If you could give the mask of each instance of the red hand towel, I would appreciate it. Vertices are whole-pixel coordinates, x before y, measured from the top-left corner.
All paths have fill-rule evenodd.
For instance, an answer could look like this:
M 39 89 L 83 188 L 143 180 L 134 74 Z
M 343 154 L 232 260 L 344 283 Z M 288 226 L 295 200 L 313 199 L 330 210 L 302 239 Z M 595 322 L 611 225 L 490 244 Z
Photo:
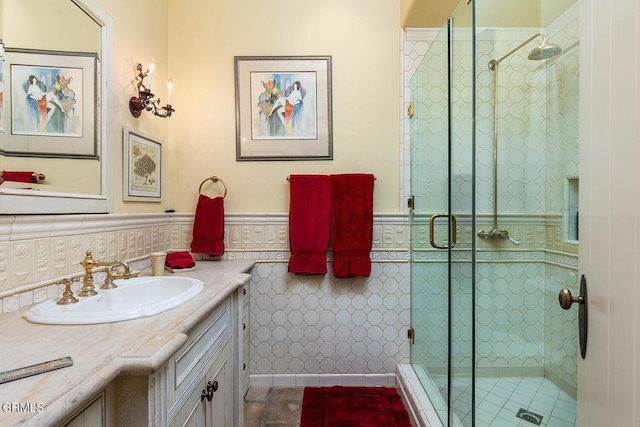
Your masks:
M 368 277 L 371 272 L 370 252 L 372 247 L 373 227 L 373 198 L 374 176 L 370 174 L 343 174 L 331 176 L 331 236 L 333 255 L 333 273 L 336 278 L 359 277 L 357 276 Z
M 8 181 L 27 183 L 36 183 L 37 181 L 35 177 L 33 172 L 21 171 L 3 171 L 2 176 L 3 180 Z
M 191 245 L 191 252 L 208 254 L 212 256 L 220 256 L 224 254 L 224 205 L 222 197 L 211 198 L 200 193 L 195 214 L 193 230 L 193 237 Z
M 327 274 L 326 253 L 329 241 L 330 227 L 330 192 L 329 175 L 291 175 L 290 180 L 290 202 L 289 225 L 291 255 L 288 271 L 297 274 Z
M 195 266 L 195 262 L 191 254 L 185 251 L 181 251 L 177 252 L 171 252 L 167 254 L 165 262 L 166 266 L 172 269 L 181 269 L 190 268 Z

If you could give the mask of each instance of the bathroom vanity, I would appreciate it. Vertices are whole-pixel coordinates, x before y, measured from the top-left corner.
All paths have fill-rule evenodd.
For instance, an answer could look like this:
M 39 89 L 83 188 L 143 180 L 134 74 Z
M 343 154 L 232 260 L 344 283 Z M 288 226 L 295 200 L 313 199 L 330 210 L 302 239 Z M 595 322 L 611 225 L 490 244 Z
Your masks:
M 198 262 L 196 270 L 182 274 L 205 282 L 203 291 L 192 299 L 175 308 L 153 316 L 119 322 L 88 325 L 52 325 L 31 323 L 23 318 L 25 310 L 2 315 L 0 372 L 68 356 L 74 361 L 72 366 L 6 383 L 0 385 L 0 400 L 4 406 L 0 412 L 0 424 L 16 426 L 111 426 L 128 425 L 171 426 L 175 425 L 220 426 L 242 426 L 243 400 L 248 384 L 248 349 L 245 340 L 248 328 L 248 285 L 253 261 L 226 261 Z

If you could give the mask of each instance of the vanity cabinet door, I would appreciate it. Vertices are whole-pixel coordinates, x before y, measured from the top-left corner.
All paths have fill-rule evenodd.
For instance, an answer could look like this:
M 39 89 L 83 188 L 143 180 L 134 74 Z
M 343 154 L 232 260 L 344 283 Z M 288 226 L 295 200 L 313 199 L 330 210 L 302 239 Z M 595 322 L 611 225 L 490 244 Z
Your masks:
M 168 426 L 175 427 L 189 426 L 194 427 L 230 427 L 233 420 L 231 398 L 233 391 L 229 353 L 230 345 L 227 343 L 220 352 L 211 366 L 203 375 L 184 402 L 174 413 L 173 417 Z
M 174 419 L 169 424 L 170 427 L 206 427 L 206 409 L 205 402 L 201 401 L 201 392 L 206 386 L 206 380 L 203 378 L 189 396 L 186 400 L 182 407 L 179 408 Z
M 222 359 L 220 364 L 215 364 L 210 370 L 207 376 L 207 385 L 215 390 L 211 401 L 209 403 L 206 398 L 204 403 L 208 403 L 207 407 L 209 412 L 207 416 L 208 426 L 215 427 L 228 427 L 232 425 L 232 413 L 233 405 L 231 401 L 231 397 L 233 393 L 233 387 L 228 352 L 224 352 L 220 357 Z

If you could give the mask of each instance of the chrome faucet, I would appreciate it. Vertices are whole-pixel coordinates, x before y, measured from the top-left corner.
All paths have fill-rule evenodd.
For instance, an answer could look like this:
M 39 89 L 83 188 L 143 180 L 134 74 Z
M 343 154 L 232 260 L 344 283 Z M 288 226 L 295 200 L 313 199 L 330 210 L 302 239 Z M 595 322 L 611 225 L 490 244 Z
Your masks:
M 503 229 L 499 229 L 496 225 L 489 231 L 479 231 L 477 236 L 483 239 L 487 238 L 492 239 L 506 239 L 516 246 L 520 245 L 520 242 L 510 237 L 508 231 Z
M 79 263 L 84 269 L 83 284 L 81 289 L 77 295 L 81 297 L 85 297 L 97 295 L 94 284 L 92 270 L 97 267 L 109 267 L 107 270 L 107 279 L 100 289 L 111 289 L 117 287 L 114 283 L 110 271 L 112 266 L 122 266 L 124 269 L 123 278 L 128 280 L 131 276 L 131 271 L 128 263 L 118 260 L 110 262 L 102 262 L 98 261 L 93 258 L 91 250 L 87 250 L 84 259 Z

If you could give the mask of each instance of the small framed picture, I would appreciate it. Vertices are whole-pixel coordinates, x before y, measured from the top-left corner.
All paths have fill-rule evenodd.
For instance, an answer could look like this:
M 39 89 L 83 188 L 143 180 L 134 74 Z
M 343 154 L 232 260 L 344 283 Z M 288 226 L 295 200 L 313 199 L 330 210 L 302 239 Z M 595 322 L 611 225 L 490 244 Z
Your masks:
M 131 201 L 161 202 L 162 197 L 162 147 L 161 142 L 157 140 L 125 127 L 123 135 L 123 150 L 124 156 L 123 169 L 124 173 L 123 182 L 123 201 Z
M 332 131 L 331 56 L 236 56 L 235 61 L 236 120 L 236 161 L 287 160 L 333 160 L 332 139 Z

